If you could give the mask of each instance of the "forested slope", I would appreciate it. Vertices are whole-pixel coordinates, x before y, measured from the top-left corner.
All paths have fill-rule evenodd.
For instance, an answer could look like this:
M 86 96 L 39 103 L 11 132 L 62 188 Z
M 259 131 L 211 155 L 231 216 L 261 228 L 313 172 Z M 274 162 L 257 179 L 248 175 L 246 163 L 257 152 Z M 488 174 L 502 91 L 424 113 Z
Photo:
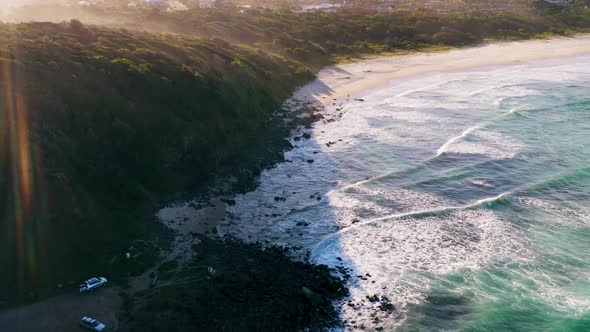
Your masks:
M 65 24 L 35 23 L 0 26 L 0 74 L 2 78 L 1 183 L 0 207 L 2 222 L 2 284 L 13 290 L 77 280 L 84 274 L 100 270 L 135 239 L 145 237 L 155 208 L 175 193 L 192 190 L 212 177 L 227 170 L 258 170 L 285 145 L 283 127 L 269 125 L 274 113 L 293 88 L 310 79 L 312 74 L 295 61 L 267 52 L 229 45 L 221 40 L 198 40 L 179 36 L 138 34 L 88 27 L 75 21 Z

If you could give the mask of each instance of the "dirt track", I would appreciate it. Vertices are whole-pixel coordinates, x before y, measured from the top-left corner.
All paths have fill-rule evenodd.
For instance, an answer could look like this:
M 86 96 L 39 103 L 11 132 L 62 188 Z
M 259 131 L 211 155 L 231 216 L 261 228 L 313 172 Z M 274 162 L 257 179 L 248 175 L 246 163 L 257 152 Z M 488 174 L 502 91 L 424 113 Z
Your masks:
M 42 331 L 53 332 L 79 332 L 84 330 L 79 325 L 79 319 L 86 315 L 95 318 L 107 326 L 107 331 L 116 331 L 118 327 L 117 315 L 122 301 L 116 288 L 111 288 L 107 287 L 95 291 L 81 294 L 74 292 L 47 299 L 36 303 L 9 309 L 5 311 L 0 311 L 0 330 L 10 332 L 38 332 Z

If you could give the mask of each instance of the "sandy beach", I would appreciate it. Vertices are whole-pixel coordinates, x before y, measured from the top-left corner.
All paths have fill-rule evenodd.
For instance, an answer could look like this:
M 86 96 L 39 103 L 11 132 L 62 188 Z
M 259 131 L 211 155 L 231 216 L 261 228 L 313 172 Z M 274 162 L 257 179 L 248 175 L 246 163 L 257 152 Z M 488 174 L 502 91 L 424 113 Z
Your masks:
M 301 88 L 294 96 L 298 99 L 316 101 L 326 105 L 333 101 L 356 95 L 386 85 L 391 81 L 430 73 L 459 71 L 482 67 L 521 64 L 533 61 L 573 57 L 590 53 L 590 35 L 580 35 L 575 37 L 543 39 L 514 42 L 504 42 L 475 47 L 469 47 L 439 52 L 424 52 L 362 59 L 354 62 L 335 65 L 321 70 L 316 80 Z

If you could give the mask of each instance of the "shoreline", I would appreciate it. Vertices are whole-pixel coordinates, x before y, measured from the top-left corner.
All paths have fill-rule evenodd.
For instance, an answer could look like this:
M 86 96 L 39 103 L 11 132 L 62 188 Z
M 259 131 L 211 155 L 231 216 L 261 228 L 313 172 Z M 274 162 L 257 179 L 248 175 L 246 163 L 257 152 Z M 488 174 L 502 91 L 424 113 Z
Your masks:
M 511 42 L 500 42 L 477 46 L 431 52 L 423 51 L 400 55 L 381 56 L 364 58 L 323 68 L 317 75 L 316 79 L 297 90 L 293 97 L 299 100 L 305 100 L 319 103 L 325 107 L 337 100 L 360 95 L 366 92 L 386 86 L 392 81 L 411 78 L 422 75 L 440 73 L 461 71 L 484 67 L 524 64 L 535 61 L 569 58 L 590 54 L 590 34 L 583 34 L 570 37 L 560 37 Z
M 367 58 L 354 62 L 346 62 L 324 68 L 317 74 L 317 78 L 296 91 L 289 100 L 316 103 L 324 115 L 335 115 L 341 108 L 351 97 L 361 101 L 363 96 L 373 91 L 387 88 L 399 80 L 408 79 L 441 73 L 468 71 L 480 68 L 527 64 L 533 62 L 566 59 L 590 54 L 590 34 L 571 37 L 513 42 L 505 42 L 426 53 L 418 52 L 407 54 L 398 54 Z M 361 301 L 372 298 L 379 303 L 379 309 L 371 308 L 377 315 L 390 305 L 395 308 L 387 296 L 379 298 L 376 294 L 368 293 L 367 297 L 356 302 L 350 298 L 337 304 L 344 325 L 352 328 L 348 320 L 351 316 L 344 317 L 342 307 L 360 305 Z M 395 309 L 391 311 L 385 310 L 385 315 L 396 315 Z M 308 264 L 318 264 L 317 260 L 305 259 Z M 404 321 L 408 316 L 398 316 L 399 322 Z M 295 134 L 290 139 L 303 139 Z M 349 281 L 345 280 L 350 288 Z
M 329 115 L 328 106 L 344 104 L 346 97 L 357 97 L 374 90 L 387 87 L 392 81 L 412 78 L 422 75 L 469 70 L 485 67 L 520 64 L 537 61 L 576 57 L 590 53 L 590 33 L 569 37 L 559 37 L 510 42 L 499 42 L 478 46 L 469 46 L 461 48 L 450 48 L 361 58 L 325 67 L 317 74 L 317 78 L 298 89 L 283 104 L 293 112 L 301 112 L 295 117 L 304 117 L 299 119 L 300 123 L 291 133 L 289 139 L 296 139 L 302 133 L 301 128 L 309 128 L 315 121 Z M 197 199 L 185 199 L 163 207 L 156 213 L 158 221 L 177 234 L 175 241 L 182 239 L 187 240 L 194 234 L 205 235 L 216 232 L 217 225 L 224 219 L 228 200 L 233 202 L 234 194 L 226 194 L 208 196 L 204 205 L 196 207 Z M 304 110 L 308 108 L 314 108 L 322 115 L 314 119 L 314 113 Z M 546 50 L 548 46 L 552 47 L 549 52 L 539 54 L 540 50 Z M 181 251 L 188 252 L 188 248 L 185 242 Z M 177 249 L 171 251 L 180 254 Z
M 571 37 L 560 37 L 511 42 L 501 42 L 477 46 L 405 53 L 364 58 L 334 65 L 321 69 L 316 79 L 295 91 L 291 97 L 284 102 L 285 107 L 299 113 L 294 115 L 301 121 L 288 137 L 291 140 L 302 139 L 302 133 L 320 119 L 331 121 L 337 121 L 338 116 L 330 113 L 331 106 L 338 108 L 350 98 L 359 97 L 371 91 L 387 87 L 394 81 L 416 77 L 422 75 L 470 70 L 485 67 L 520 64 L 536 61 L 575 57 L 590 53 L 590 33 Z M 184 264 L 193 257 L 192 245 L 201 242 L 194 239 L 198 236 L 223 236 L 216 227 L 225 219 L 227 210 L 237 193 L 218 195 L 213 194 L 199 203 L 199 199 L 185 199 L 165 206 L 156 212 L 158 222 L 174 233 L 167 259 L 177 257 Z M 316 109 L 318 117 L 311 111 L 306 108 Z M 539 53 L 550 46 L 549 52 Z

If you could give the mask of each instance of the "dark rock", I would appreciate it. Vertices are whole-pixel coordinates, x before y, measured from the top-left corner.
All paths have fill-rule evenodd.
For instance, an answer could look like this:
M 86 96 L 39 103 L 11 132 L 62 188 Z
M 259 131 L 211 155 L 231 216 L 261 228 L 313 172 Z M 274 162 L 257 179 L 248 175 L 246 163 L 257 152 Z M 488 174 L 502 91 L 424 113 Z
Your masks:
M 236 201 L 232 199 L 222 199 L 220 200 L 230 206 L 232 206 L 236 205 Z
M 382 303 L 379 307 L 381 311 L 390 312 L 392 312 L 396 310 L 394 305 L 388 302 L 386 303 Z
M 375 294 L 371 296 L 367 296 L 367 298 L 369 301 L 374 303 L 375 302 L 379 302 L 379 296 L 376 294 Z
M 302 138 L 309 139 L 311 138 L 311 134 L 307 133 L 304 133 L 302 136 Z
M 314 160 L 313 159 L 310 159 L 306 161 L 311 164 L 312 163 L 314 163 Z
M 297 221 L 296 226 L 309 226 L 309 223 L 302 221 L 298 222 Z
M 275 198 L 274 196 L 274 201 L 277 202 L 282 201 L 286 201 L 286 198 L 277 196 Z

